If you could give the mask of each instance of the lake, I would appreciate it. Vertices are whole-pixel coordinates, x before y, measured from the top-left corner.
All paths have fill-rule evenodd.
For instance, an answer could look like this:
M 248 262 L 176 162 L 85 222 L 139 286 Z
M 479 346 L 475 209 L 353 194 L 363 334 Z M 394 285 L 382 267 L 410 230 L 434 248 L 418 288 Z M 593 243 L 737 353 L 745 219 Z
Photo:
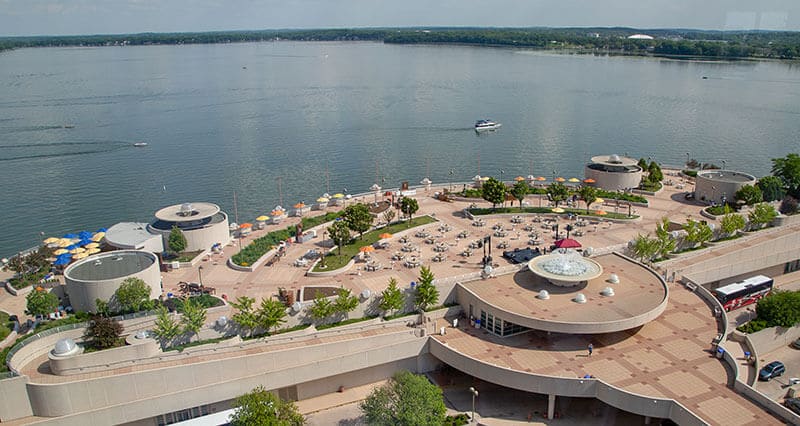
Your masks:
M 770 159 L 798 151 L 800 130 L 800 69 L 797 64 L 774 62 L 696 62 L 646 58 L 558 54 L 511 49 L 456 46 L 409 46 L 375 43 L 267 42 L 211 45 L 25 49 L 0 53 L 0 174 L 3 208 L 0 231 L 0 255 L 7 256 L 40 242 L 40 232 L 48 236 L 112 225 L 119 221 L 150 221 L 155 210 L 166 205 L 191 201 L 215 202 L 234 217 L 232 193 L 237 192 L 239 222 L 250 221 L 281 203 L 311 202 L 325 192 L 365 193 L 376 180 L 384 187 L 397 187 L 402 180 L 416 185 L 427 174 L 433 181 L 466 180 L 477 174 L 513 179 L 516 175 L 582 177 L 582 164 L 594 155 L 618 153 L 652 158 L 665 164 L 683 164 L 688 156 L 761 176 L 770 172 Z M 504 124 L 499 131 L 477 136 L 471 126 L 479 118 L 492 118 Z M 149 145 L 139 149 L 132 144 L 143 141 Z

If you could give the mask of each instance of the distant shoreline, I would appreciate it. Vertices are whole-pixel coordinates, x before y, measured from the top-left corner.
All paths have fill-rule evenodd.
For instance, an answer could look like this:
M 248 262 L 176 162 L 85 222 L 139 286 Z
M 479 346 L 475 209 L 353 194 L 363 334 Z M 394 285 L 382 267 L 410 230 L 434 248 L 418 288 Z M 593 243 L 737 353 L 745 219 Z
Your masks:
M 0 37 L 0 51 L 34 47 L 79 47 L 208 44 L 277 41 L 371 41 L 392 44 L 462 45 L 466 46 L 507 47 L 562 53 L 595 54 L 626 56 L 665 57 L 675 59 L 733 60 L 756 59 L 791 60 L 800 59 L 800 32 L 754 31 L 717 31 L 674 29 L 592 28 L 407 28 L 360 28 L 353 29 L 276 30 L 184 33 L 154 33 L 103 35 Z

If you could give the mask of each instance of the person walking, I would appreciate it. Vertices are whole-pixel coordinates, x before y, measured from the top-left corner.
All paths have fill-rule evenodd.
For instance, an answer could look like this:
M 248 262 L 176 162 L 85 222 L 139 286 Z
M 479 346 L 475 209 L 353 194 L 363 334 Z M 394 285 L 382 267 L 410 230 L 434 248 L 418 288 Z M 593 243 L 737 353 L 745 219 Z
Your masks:
M 593 352 L 593 345 L 590 343 L 588 346 L 588 355 L 590 358 Z

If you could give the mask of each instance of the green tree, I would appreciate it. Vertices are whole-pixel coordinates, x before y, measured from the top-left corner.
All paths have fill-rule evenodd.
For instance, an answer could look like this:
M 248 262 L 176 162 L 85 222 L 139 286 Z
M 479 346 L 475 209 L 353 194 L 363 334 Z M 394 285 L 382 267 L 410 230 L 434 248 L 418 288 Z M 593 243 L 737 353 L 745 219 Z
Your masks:
M 332 302 L 328 298 L 318 291 L 312 304 L 308 309 L 308 312 L 312 319 L 319 321 L 323 321 L 325 320 L 334 313 L 334 307 Z
M 181 253 L 185 250 L 187 246 L 187 242 L 186 238 L 181 230 L 177 226 L 173 226 L 169 235 L 168 240 L 168 246 L 170 250 L 174 253 Z
M 688 219 L 686 224 L 683 227 L 687 234 L 685 238 L 687 242 L 691 243 L 692 247 L 701 246 L 711 239 L 713 235 L 713 232 L 709 226 L 705 223 Z
M 142 279 L 135 277 L 131 277 L 124 280 L 120 286 L 115 292 L 113 298 L 121 311 L 126 312 L 137 312 L 141 310 L 143 305 L 148 301 L 151 293 L 151 289 Z
M 659 242 L 657 238 L 653 238 L 643 234 L 639 234 L 633 241 L 630 247 L 632 255 L 641 262 L 648 263 L 655 257 L 659 249 Z
M 395 211 L 393 209 L 389 208 L 383 212 L 383 217 L 384 221 L 388 224 L 391 224 L 394 219 L 396 215 Z
M 790 195 L 796 198 L 800 198 L 800 155 L 794 153 L 790 153 L 785 157 L 772 159 L 773 165 L 771 173 L 782 181 L 784 190 Z
M 395 312 L 403 307 L 404 297 L 397 285 L 397 281 L 394 277 L 390 278 L 388 287 L 381 293 L 381 300 L 379 306 L 384 312 Z
M 342 246 L 346 244 L 350 239 L 350 230 L 346 224 L 343 220 L 336 220 L 327 228 L 328 234 L 333 242 L 338 246 L 339 251 L 339 255 L 341 255 Z
M 786 215 L 792 215 L 797 213 L 798 209 L 798 201 L 796 198 L 787 195 L 782 201 L 779 208 L 780 213 Z
M 548 186 L 546 190 L 549 198 L 554 203 L 557 208 L 559 203 L 565 201 L 569 196 L 569 189 L 565 185 L 560 182 L 554 182 Z
M 441 388 L 431 383 L 425 376 L 413 374 L 407 371 L 401 371 L 393 376 L 386 384 L 373 390 L 370 394 L 359 406 L 365 416 L 366 423 L 372 425 L 392 425 L 437 426 L 442 425 L 445 418 L 446 409 Z
M 197 335 L 205 323 L 207 314 L 206 309 L 204 308 L 198 303 L 189 298 L 184 304 L 182 317 L 181 318 L 181 323 L 183 326 L 183 332 Z
M 590 205 L 597 201 L 597 190 L 595 187 L 587 186 L 581 186 L 578 190 L 578 194 L 581 200 L 585 202 L 587 214 L 589 211 Z
M 124 329 L 122 324 L 111 318 L 97 315 L 93 317 L 83 336 L 93 348 L 100 350 L 115 347 L 118 345 L 121 335 Z
M 637 163 L 638 166 L 644 171 L 648 171 L 648 164 L 646 159 L 644 158 L 640 158 Z
M 152 332 L 159 341 L 162 347 L 163 348 L 176 337 L 181 334 L 182 330 L 178 321 L 172 316 L 170 314 L 165 306 L 160 305 L 157 310 L 157 315 Z
M 499 204 L 504 202 L 506 198 L 507 187 L 504 183 L 494 178 L 490 178 L 481 185 L 483 199 L 491 203 L 494 209 L 498 203 Z
M 779 326 L 787 328 L 794 326 L 800 322 L 800 293 L 793 291 L 792 292 L 786 291 L 776 290 L 757 302 L 756 310 L 757 318 L 766 321 L 769 327 Z
M 763 195 L 761 190 L 758 186 L 748 185 L 743 185 L 735 194 L 735 199 L 742 202 L 747 205 L 753 205 L 759 203 L 763 201 Z
M 55 294 L 51 293 L 44 289 L 34 288 L 26 297 L 26 312 L 30 315 L 46 315 L 54 312 L 57 310 L 59 303 L 59 299 Z
M 648 175 L 648 180 L 653 183 L 661 182 L 663 179 L 663 174 L 661 169 L 659 165 L 655 161 L 651 161 L 647 167 Z
M 753 208 L 748 215 L 748 219 L 752 226 L 759 228 L 772 222 L 777 216 L 777 212 L 772 205 L 765 203 L 760 203 L 753 206 Z
M 259 386 L 248 393 L 240 396 L 236 400 L 235 406 L 236 410 L 231 416 L 230 423 L 234 426 L 251 426 L 255 425 L 260 426 L 272 425 L 279 426 L 298 426 L 306 424 L 306 420 L 293 402 L 288 401 L 284 401 L 274 394 L 265 390 L 264 386 Z
M 419 210 L 419 205 L 416 199 L 408 197 L 403 197 L 400 202 L 400 207 L 401 211 L 411 219 L 415 213 Z
M 783 183 L 780 178 L 773 176 L 767 176 L 760 179 L 757 183 L 758 188 L 762 191 L 763 197 L 763 201 L 770 202 L 780 200 L 785 196 L 785 192 L 783 188 Z
M 658 243 L 657 254 L 659 258 L 666 258 L 668 254 L 674 251 L 676 244 L 670 235 L 669 228 L 670 223 L 668 217 L 665 216 L 657 223 L 655 232 Z
M 333 302 L 333 313 L 340 314 L 347 318 L 348 314 L 354 310 L 355 310 L 358 305 L 358 296 L 352 295 L 351 290 L 342 287 L 337 290 L 337 298 Z
M 438 303 L 439 294 L 438 290 L 434 284 L 434 276 L 429 267 L 423 265 L 420 269 L 420 274 L 416 288 L 415 300 L 415 304 L 419 309 L 424 311 L 427 307 L 434 306 Z
M 731 235 L 739 230 L 744 229 L 746 223 L 744 218 L 742 215 L 732 212 L 730 208 L 726 205 L 724 208 L 724 215 L 721 221 L 721 228 L 723 232 L 727 235 Z
M 232 315 L 231 320 L 239 326 L 242 331 L 246 332 L 248 336 L 252 334 L 253 330 L 257 327 L 259 323 L 257 314 L 254 309 L 255 299 L 247 296 L 239 296 L 234 302 L 230 302 L 230 305 L 237 311 Z
M 264 298 L 261 302 L 260 306 L 256 314 L 257 321 L 259 326 L 269 333 L 270 330 L 286 322 L 286 308 L 284 304 L 277 300 Z
M 96 312 L 100 315 L 105 316 L 110 316 L 111 312 L 110 310 L 109 303 L 99 298 L 96 298 L 95 303 L 96 308 Z
M 369 207 L 365 204 L 359 204 L 361 203 L 347 206 L 342 215 L 344 221 L 348 228 L 354 232 L 358 232 L 360 240 L 363 237 L 363 233 L 369 230 L 373 224 L 374 218 L 370 212 Z
M 513 186 L 510 191 L 510 192 L 519 203 L 522 209 L 522 202 L 528 193 L 530 189 L 528 183 L 524 181 L 517 181 Z

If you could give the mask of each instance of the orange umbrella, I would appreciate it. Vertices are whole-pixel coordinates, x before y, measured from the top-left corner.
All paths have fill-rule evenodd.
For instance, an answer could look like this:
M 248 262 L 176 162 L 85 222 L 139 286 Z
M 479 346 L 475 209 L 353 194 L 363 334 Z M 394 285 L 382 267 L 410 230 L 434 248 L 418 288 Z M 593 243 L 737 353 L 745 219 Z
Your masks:
M 300 202 L 292 206 L 296 209 L 300 209 L 305 207 L 305 204 L 302 202 Z
M 520 182 L 518 181 L 523 181 L 526 179 L 522 176 L 517 176 L 515 179 L 515 181 Z
M 584 179 L 583 183 L 587 183 L 591 184 L 596 182 L 595 180 L 591 178 Z
M 535 179 L 538 181 L 546 181 L 546 177 L 542 176 L 538 177 Z
M 597 215 L 606 215 L 607 213 L 606 211 L 602 210 L 598 210 L 594 212 Z
M 558 177 L 554 180 L 557 182 L 565 182 L 566 180 L 566 179 L 562 177 Z
M 359 251 L 363 253 L 366 253 L 375 251 L 375 249 L 372 245 L 368 245 L 360 248 Z
M 285 213 L 282 211 L 278 210 L 274 210 L 270 212 L 270 215 L 274 217 L 279 216 L 281 216 Z
M 240 229 L 251 228 L 253 227 L 253 224 L 251 223 L 244 223 L 239 226 Z
M 383 233 L 379 235 L 379 238 L 384 239 L 388 239 L 393 237 L 393 234 L 389 233 Z

